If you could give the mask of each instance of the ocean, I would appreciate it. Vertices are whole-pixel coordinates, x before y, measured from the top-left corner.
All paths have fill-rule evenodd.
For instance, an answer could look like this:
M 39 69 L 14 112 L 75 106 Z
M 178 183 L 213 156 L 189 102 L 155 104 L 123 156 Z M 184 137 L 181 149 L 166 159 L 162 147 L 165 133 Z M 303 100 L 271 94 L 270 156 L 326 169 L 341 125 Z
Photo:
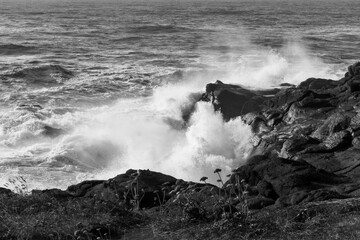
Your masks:
M 205 84 L 219 80 L 228 83 L 240 84 L 250 89 L 264 89 L 273 88 L 284 82 L 297 84 L 311 77 L 338 79 L 346 73 L 347 66 L 359 60 L 360 46 L 360 0 L 229 0 L 224 1 L 178 0 L 145 1 L 111 0 L 94 1 L 90 0 L 0 0 L 0 186 L 20 176 L 26 180 L 28 189 L 63 188 L 86 179 L 107 179 L 123 172 L 130 168 L 150 169 L 188 180 L 198 181 L 204 175 L 215 181 L 214 168 L 222 168 L 225 173 L 243 163 L 251 148 L 249 127 L 243 124 L 240 118 L 224 122 L 219 113 L 215 113 L 210 103 L 198 103 L 194 113 L 188 123 L 184 124 L 180 114 L 195 101 L 190 94 L 205 91 Z

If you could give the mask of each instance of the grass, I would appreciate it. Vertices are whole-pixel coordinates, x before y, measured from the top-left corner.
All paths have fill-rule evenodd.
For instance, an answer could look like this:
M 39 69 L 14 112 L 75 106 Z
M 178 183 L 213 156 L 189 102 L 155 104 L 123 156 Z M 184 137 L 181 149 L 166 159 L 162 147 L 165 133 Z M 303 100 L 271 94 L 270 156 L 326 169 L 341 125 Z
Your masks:
M 60 201 L 45 195 L 14 195 L 8 196 L 0 194 L 0 239 L 32 239 L 36 240 L 47 239 L 113 239 L 119 238 L 125 230 L 133 227 L 142 223 L 146 220 L 145 216 L 137 213 L 128 211 L 120 205 L 115 204 L 110 202 L 98 201 L 86 198 L 82 198 Z
M 218 219 L 211 217 L 211 214 L 203 218 L 193 218 L 182 207 L 171 200 L 159 207 L 146 210 L 136 211 L 125 210 L 121 205 L 108 202 L 102 202 L 87 198 L 82 198 L 60 201 L 45 195 L 9 195 L 0 195 L 0 239 L 32 239 L 36 240 L 47 239 L 143 239 L 134 233 L 142 231 L 148 235 L 148 239 L 167 239 L 171 240 L 200 239 L 224 240 L 237 239 L 295 239 L 306 240 L 315 239 L 319 240 L 332 239 L 360 239 L 360 199 L 349 199 L 312 203 L 280 209 L 270 207 L 260 210 L 250 211 L 245 219 L 240 216 L 229 216 L 223 215 Z M 206 195 L 199 196 L 197 192 L 193 198 L 202 199 L 207 207 L 204 211 L 208 214 L 213 212 L 211 202 L 215 204 L 219 198 Z
M 341 200 L 313 203 L 309 203 L 304 205 L 294 206 L 283 209 L 276 209 L 269 207 L 262 210 L 250 211 L 246 221 L 242 221 L 236 218 L 222 218 L 216 221 L 203 221 L 183 222 L 181 225 L 181 220 L 173 216 L 164 217 L 158 220 L 158 225 L 154 224 L 158 238 L 154 239 L 171 239 L 169 240 L 202 239 L 223 240 L 262 239 L 311 240 L 344 239 L 351 240 L 360 239 L 360 199 L 346 199 Z
M 108 201 L 83 197 L 59 200 L 44 194 L 29 194 L 26 187 L 25 181 L 20 180 L 20 185 L 16 185 L 16 180 L 12 184 L 18 186 L 18 194 L 0 194 L 0 240 L 37 240 L 74 239 L 78 240 L 103 239 L 123 239 L 138 240 L 147 239 L 160 240 L 164 239 L 175 240 L 200 240 L 204 239 L 221 240 L 266 239 L 294 239 L 305 240 L 360 239 L 360 198 L 346 199 L 332 201 L 316 202 L 279 209 L 272 206 L 258 210 L 249 210 L 246 203 L 247 184 L 238 178 L 231 184 L 225 187 L 220 174 L 221 169 L 217 169 L 214 173 L 219 175 L 219 179 L 223 189 L 218 191 L 211 185 L 200 186 L 196 184 L 179 181 L 171 188 L 164 182 L 163 193 L 167 192 L 174 197 L 166 202 L 158 196 L 160 206 L 149 209 L 139 209 L 141 198 L 136 175 L 130 193 L 138 197 L 132 209 L 125 204 L 124 200 Z M 205 176 L 202 181 L 206 181 Z

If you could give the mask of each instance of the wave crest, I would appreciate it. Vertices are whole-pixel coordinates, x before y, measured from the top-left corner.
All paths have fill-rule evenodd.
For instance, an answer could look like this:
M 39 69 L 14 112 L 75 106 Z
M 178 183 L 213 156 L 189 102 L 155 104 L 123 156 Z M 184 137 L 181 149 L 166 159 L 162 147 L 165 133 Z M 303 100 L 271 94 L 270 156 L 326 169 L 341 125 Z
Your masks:
M 12 78 L 23 79 L 31 83 L 61 83 L 65 80 L 67 80 L 75 76 L 75 74 L 71 71 L 59 65 L 43 65 L 45 66 L 41 66 L 33 68 L 27 68 L 8 74 L 4 75 L 5 77 Z
M 28 46 L 13 44 L 2 44 L 4 45 L 0 45 L 0 55 L 18 55 L 31 54 L 36 53 L 37 48 L 36 48 L 32 46 Z

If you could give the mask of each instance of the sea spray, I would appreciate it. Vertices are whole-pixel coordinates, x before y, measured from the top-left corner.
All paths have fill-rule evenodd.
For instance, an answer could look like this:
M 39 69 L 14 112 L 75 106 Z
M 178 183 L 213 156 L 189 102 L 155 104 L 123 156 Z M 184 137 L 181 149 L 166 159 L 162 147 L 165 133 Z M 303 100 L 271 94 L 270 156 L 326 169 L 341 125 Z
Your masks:
M 337 66 L 324 63 L 324 61 L 317 57 L 310 54 L 307 48 L 300 42 L 288 42 L 281 48 L 277 50 L 266 48 L 261 48 L 253 45 L 249 45 L 249 50 L 245 51 L 242 55 L 232 62 L 220 65 L 224 70 L 224 74 L 221 79 L 226 79 L 226 83 L 240 84 L 247 87 L 257 89 L 272 88 L 277 87 L 282 83 L 298 84 L 308 78 L 312 77 L 330 79 L 337 79 L 341 77 L 346 66 L 343 63 Z
M 165 122 L 162 117 L 152 116 L 151 118 L 148 116 L 113 119 L 118 122 L 117 127 L 113 128 L 115 125 L 111 125 L 112 141 L 118 143 L 119 148 L 123 149 L 123 154 L 113 161 L 108 167 L 103 169 L 99 176 L 104 176 L 114 174 L 125 171 L 129 168 L 138 168 L 155 170 L 188 180 L 198 181 L 205 173 L 216 183 L 210 174 L 214 168 L 223 168 L 225 172 L 230 172 L 232 168 L 239 166 L 244 160 L 250 148 L 251 129 L 243 123 L 240 118 L 232 120 L 228 122 L 224 122 L 220 113 L 214 111 L 213 106 L 209 103 L 202 102 L 197 104 L 196 109 L 190 120 L 189 125 L 186 129 L 174 129 Z M 115 135 L 124 133 L 124 138 Z

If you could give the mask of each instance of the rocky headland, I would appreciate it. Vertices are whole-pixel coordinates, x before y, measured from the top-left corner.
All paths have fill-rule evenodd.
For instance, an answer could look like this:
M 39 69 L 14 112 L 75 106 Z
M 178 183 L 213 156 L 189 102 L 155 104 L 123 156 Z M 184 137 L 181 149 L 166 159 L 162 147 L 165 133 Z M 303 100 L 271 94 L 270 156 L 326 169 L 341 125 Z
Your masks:
M 311 78 L 296 86 L 285 84 L 269 91 L 252 91 L 236 85 L 226 84 L 220 81 L 208 84 L 200 100 L 212 102 L 215 111 L 220 111 L 226 121 L 239 116 L 254 132 L 252 153 L 246 164 L 234 170 L 232 175 L 225 179 L 220 169 L 216 169 L 222 188 L 207 183 L 204 177 L 201 183 L 189 182 L 160 173 L 147 170 L 130 170 L 111 179 L 87 181 L 71 186 L 67 190 L 53 189 L 32 191 L 31 195 L 20 195 L 0 187 L 0 239 L 146 239 L 140 234 L 145 234 L 147 239 L 312 239 L 359 239 L 360 222 L 360 139 L 360 62 L 350 66 L 344 77 L 338 80 Z M 187 112 L 186 121 L 191 113 Z M 55 222 L 59 224 L 48 225 Z

